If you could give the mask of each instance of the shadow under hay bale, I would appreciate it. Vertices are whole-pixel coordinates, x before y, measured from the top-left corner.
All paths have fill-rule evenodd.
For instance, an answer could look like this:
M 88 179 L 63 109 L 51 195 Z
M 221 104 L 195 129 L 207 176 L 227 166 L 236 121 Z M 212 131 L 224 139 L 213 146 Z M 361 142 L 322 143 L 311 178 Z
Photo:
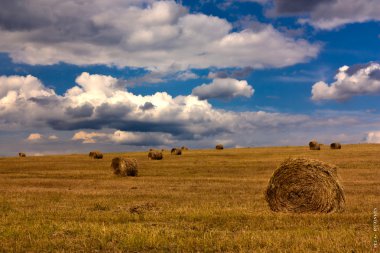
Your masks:
M 345 202 L 345 198 L 343 188 L 339 181 L 337 173 L 337 168 L 333 165 L 316 160 L 303 158 L 289 158 L 280 165 L 273 174 L 268 185 L 265 196 L 271 210 L 278 212 L 287 212 L 302 213 L 306 212 L 319 213 L 328 213 L 337 211 L 339 212 L 344 210 Z
M 171 155 L 182 155 L 182 150 L 179 148 L 172 148 L 171 151 Z
M 19 155 L 19 157 L 26 157 L 26 154 L 21 152 L 17 155 Z
M 148 153 L 148 158 L 151 160 L 161 160 L 163 159 L 163 155 L 162 152 L 158 151 L 155 151 L 153 150 Z
M 120 157 L 117 157 L 112 159 L 111 167 L 113 170 L 115 175 L 122 176 L 133 176 L 133 177 L 138 175 L 138 165 L 136 159 L 132 159 Z
M 101 159 L 103 158 L 103 154 L 99 151 L 92 151 L 90 152 L 89 153 L 89 157 L 93 158 L 94 159 Z
M 223 150 L 224 148 L 225 147 L 221 144 L 218 144 L 214 147 L 218 150 Z
M 331 143 L 330 146 L 331 149 L 341 149 L 341 144 L 339 143 Z
M 321 144 L 320 144 L 316 141 L 310 141 L 309 144 L 309 149 L 312 150 L 320 150 L 321 148 Z

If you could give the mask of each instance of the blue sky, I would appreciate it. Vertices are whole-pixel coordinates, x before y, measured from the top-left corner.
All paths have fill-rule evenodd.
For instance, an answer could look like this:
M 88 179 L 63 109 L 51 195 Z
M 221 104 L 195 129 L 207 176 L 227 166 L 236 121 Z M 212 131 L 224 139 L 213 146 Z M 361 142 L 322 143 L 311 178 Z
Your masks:
M 371 0 L 298 1 L 284 0 L 217 0 L 189 1 L 117 0 L 102 2 L 69 0 L 64 2 L 40 0 L 14 2 L 5 0 L 0 15 L 0 109 L 0 123 L 1 155 L 13 155 L 19 151 L 38 154 L 86 152 L 97 147 L 105 151 L 144 150 L 151 147 L 166 148 L 185 145 L 195 148 L 209 148 L 220 142 L 230 147 L 281 145 L 306 145 L 312 138 L 326 143 L 337 141 L 345 143 L 380 142 L 380 64 L 380 6 Z

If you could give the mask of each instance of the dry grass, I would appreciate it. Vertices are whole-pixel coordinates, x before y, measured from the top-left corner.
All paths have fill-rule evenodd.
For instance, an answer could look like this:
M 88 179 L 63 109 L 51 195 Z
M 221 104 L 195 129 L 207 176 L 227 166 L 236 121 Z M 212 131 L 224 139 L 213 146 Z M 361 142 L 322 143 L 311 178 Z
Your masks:
M 372 224 L 371 216 L 375 207 L 379 210 L 380 174 L 380 145 L 347 145 L 338 152 L 327 149 L 311 153 L 308 147 L 280 147 L 241 149 L 228 149 L 221 153 L 216 150 L 189 150 L 185 156 L 168 156 L 158 163 L 147 160 L 145 152 L 122 154 L 106 154 L 103 160 L 89 160 L 87 155 L 56 156 L 16 158 L 0 158 L 0 252 L 193 252 L 371 252 Z M 271 212 L 265 200 L 264 191 L 272 174 L 284 159 L 299 156 L 316 159 L 338 165 L 346 196 L 346 209 L 343 213 L 321 214 L 292 214 Z M 112 157 L 124 155 L 139 161 L 139 177 L 116 177 L 110 167 Z

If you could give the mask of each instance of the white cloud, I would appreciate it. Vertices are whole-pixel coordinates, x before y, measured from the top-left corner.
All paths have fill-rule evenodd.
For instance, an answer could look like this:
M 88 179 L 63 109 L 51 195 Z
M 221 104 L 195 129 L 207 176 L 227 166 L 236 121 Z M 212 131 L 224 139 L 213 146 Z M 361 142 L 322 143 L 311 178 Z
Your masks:
M 199 13 L 195 14 L 189 13 L 187 9 L 173 1 L 92 1 L 88 0 L 80 1 L 71 0 L 63 1 L 53 0 L 49 1 L 41 0 L 30 1 L 22 0 L 16 4 L 10 1 L 2 8 L 9 11 L 5 13 L 0 12 L 0 37 L 0 51 L 8 53 L 14 61 L 30 64 L 52 64 L 63 62 L 80 65 L 97 64 L 115 65 L 121 67 L 142 67 L 151 70 L 166 71 L 170 69 L 183 70 L 194 68 L 223 67 L 252 67 L 257 68 L 289 66 L 316 57 L 321 46 L 315 44 L 311 44 L 304 40 L 298 40 L 288 37 L 269 25 L 263 24 L 261 29 L 232 32 L 232 26 L 227 20 Z M 23 12 L 23 15 L 12 15 L 12 12 Z M 51 9 L 55 11 L 46 16 L 46 11 Z
M 363 65 L 355 65 L 351 67 L 345 66 L 341 67 L 335 77 L 336 81 L 330 84 L 330 85 L 322 81 L 315 83 L 312 88 L 312 99 L 316 101 L 323 100 L 343 100 L 348 99 L 355 95 L 378 94 L 380 93 L 380 64 L 376 63 L 371 63 Z
M 97 139 L 103 139 L 107 137 L 107 134 L 103 133 L 95 132 L 90 132 L 80 131 L 76 133 L 75 133 L 71 140 L 78 141 L 83 141 L 81 142 L 85 144 L 88 143 L 96 143 L 97 141 Z
M 367 135 L 365 139 L 366 142 L 369 143 L 380 143 L 380 131 L 373 131 L 375 132 L 371 132 L 367 133 Z
M 49 138 L 47 139 L 52 140 L 57 140 L 60 138 L 55 135 L 51 135 L 47 137 Z
M 241 96 L 246 97 L 250 97 L 254 94 L 254 89 L 244 80 L 240 81 L 235 79 L 229 78 L 222 79 L 215 79 L 209 84 L 204 84 L 200 86 L 194 88 L 191 94 L 198 97 L 202 100 L 205 99 L 214 98 L 227 99 L 236 97 Z
M 187 71 L 182 72 L 178 73 L 177 77 L 175 78 L 178 80 L 185 81 L 187 80 L 199 78 L 199 76 L 193 72 L 187 70 Z
M 41 134 L 37 133 L 32 133 L 27 137 L 27 141 L 33 142 L 40 141 L 43 137 Z

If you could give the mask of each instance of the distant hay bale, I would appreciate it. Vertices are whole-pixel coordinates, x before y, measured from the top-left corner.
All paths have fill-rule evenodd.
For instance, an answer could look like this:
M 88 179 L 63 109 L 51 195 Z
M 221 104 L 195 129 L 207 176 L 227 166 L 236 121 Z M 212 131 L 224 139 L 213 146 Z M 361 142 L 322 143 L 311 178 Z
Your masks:
M 150 148 L 149 151 L 153 151 L 155 149 Z
M 282 163 L 275 171 L 270 179 L 266 192 L 266 199 L 272 211 L 301 213 L 305 212 L 326 213 L 344 210 L 345 200 L 344 192 L 337 175 L 337 168 L 333 165 L 316 160 L 303 158 L 289 158 Z
M 309 145 L 310 150 L 320 150 L 321 144 L 320 144 L 316 141 L 311 141 L 310 140 Z
M 223 150 L 224 148 L 225 147 L 221 144 L 217 144 L 215 148 L 218 150 Z
M 330 146 L 331 149 L 341 149 L 341 144 L 339 143 L 331 143 Z
M 171 155 L 182 155 L 182 150 L 179 148 L 172 148 L 171 151 Z
M 19 157 L 26 157 L 26 154 L 21 152 L 17 155 L 19 155 Z
M 158 151 L 155 151 L 153 150 L 148 153 L 148 158 L 151 160 L 161 160 L 163 159 L 163 155 L 162 152 Z
M 137 176 L 138 172 L 138 165 L 136 159 L 132 159 L 120 157 L 117 157 L 112 159 L 111 167 L 113 170 L 115 175 L 124 176 Z
M 89 153 L 89 157 L 93 158 L 94 159 L 101 159 L 103 158 L 103 154 L 99 151 L 92 151 L 90 152 Z
M 189 148 L 185 146 L 183 146 L 182 145 L 181 150 L 185 151 L 189 150 Z

